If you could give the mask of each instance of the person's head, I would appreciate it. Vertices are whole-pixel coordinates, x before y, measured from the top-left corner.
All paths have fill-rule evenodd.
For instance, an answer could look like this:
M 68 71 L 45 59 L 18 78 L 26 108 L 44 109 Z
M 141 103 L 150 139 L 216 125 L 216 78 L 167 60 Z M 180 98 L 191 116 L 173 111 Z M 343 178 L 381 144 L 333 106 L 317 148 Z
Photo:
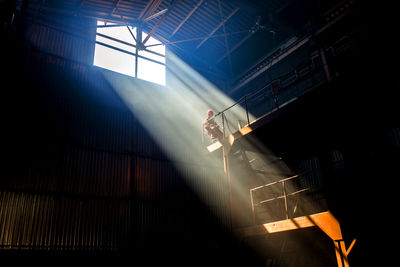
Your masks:
M 213 116 L 214 113 L 213 113 L 212 109 L 209 109 L 207 113 L 208 114 L 208 118 L 209 117 Z

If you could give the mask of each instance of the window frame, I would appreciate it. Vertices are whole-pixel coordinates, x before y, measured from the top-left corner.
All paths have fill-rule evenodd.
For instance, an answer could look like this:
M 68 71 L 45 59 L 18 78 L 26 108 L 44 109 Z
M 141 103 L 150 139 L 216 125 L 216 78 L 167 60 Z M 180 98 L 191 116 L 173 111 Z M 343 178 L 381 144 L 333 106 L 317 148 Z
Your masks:
M 158 84 L 164 86 L 166 85 L 166 52 L 167 48 L 165 44 L 164 44 L 153 36 L 149 38 L 155 40 L 160 43 L 151 45 L 148 47 L 152 47 L 160 45 L 164 47 L 164 54 L 153 51 L 150 49 L 139 49 L 137 43 L 143 41 L 142 35 L 147 33 L 139 28 L 132 25 L 125 25 L 111 22 L 109 25 L 106 24 L 110 22 L 99 19 L 97 21 L 95 36 L 95 51 L 96 49 L 96 45 L 99 45 L 134 57 L 134 62 L 132 63 L 134 66 L 134 73 L 128 76 L 138 79 L 144 80 L 149 82 Z M 164 66 L 164 73 L 163 82 L 161 83 L 145 79 L 138 78 L 138 69 L 141 68 L 139 62 L 139 58 L 154 63 Z M 136 43 L 133 38 L 132 43 L 127 42 L 106 34 L 98 32 L 98 28 L 107 28 L 110 27 L 129 27 L 136 32 L 136 37 L 135 35 Z M 135 48 L 135 52 L 129 51 L 98 40 L 98 36 L 115 42 Z M 155 56 L 164 58 L 163 62 L 139 54 L 142 50 L 144 52 L 150 53 Z M 104 67 L 95 65 L 96 51 L 93 56 L 93 65 L 102 68 L 106 68 Z M 114 70 L 110 70 L 119 73 L 123 75 L 128 75 Z M 98 24 L 100 23 L 104 23 L 104 25 Z

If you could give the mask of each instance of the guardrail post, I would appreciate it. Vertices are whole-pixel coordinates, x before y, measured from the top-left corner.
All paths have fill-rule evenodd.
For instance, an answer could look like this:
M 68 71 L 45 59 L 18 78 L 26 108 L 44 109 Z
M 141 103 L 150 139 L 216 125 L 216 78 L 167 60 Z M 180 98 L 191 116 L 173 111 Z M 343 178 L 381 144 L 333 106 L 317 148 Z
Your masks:
M 247 104 L 247 95 L 245 95 L 244 99 L 245 103 L 246 113 L 247 119 L 247 123 L 250 124 L 249 121 L 248 107 Z
M 283 189 L 283 193 L 285 204 L 285 213 L 286 219 L 289 219 L 288 212 L 288 205 L 287 196 L 285 184 L 285 181 L 282 182 Z
M 326 78 L 328 82 L 331 80 L 330 70 L 329 69 L 328 64 L 326 59 L 324 50 L 321 50 L 320 53 L 320 55 L 322 62 L 325 75 Z
M 255 209 L 258 205 L 267 203 L 268 202 L 276 200 L 279 200 L 283 198 L 285 202 L 285 215 L 286 219 L 289 219 L 288 198 L 289 196 L 293 196 L 298 194 L 309 190 L 309 188 L 306 188 L 298 190 L 294 192 L 287 193 L 286 188 L 286 182 L 294 179 L 299 177 L 304 174 L 305 173 L 296 175 L 277 181 L 266 184 L 259 186 L 250 189 L 250 199 L 254 225 L 256 222 L 256 213 Z M 259 201 L 260 200 L 255 200 L 253 194 L 255 191 L 260 190 L 264 188 L 269 187 L 273 185 L 277 185 L 277 187 L 279 183 L 282 183 L 283 195 L 265 200 Z M 291 216 L 292 218 L 294 215 L 294 211 Z
M 224 115 L 223 111 L 221 115 L 222 119 L 222 126 L 223 134 L 223 138 L 225 138 L 225 132 L 224 119 Z
M 253 196 L 253 192 L 254 191 L 250 190 L 250 196 L 251 204 L 252 214 L 253 222 L 254 226 L 256 224 L 255 215 L 255 210 Z

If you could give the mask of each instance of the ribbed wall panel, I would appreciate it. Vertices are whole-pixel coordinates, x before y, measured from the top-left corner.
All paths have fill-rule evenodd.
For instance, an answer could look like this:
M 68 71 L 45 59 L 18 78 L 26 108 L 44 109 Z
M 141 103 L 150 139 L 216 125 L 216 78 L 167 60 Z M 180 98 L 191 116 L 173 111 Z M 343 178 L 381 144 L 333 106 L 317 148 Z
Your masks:
M 61 27 L 53 28 L 49 26 L 41 24 L 33 24 L 31 27 L 31 33 L 30 40 L 31 44 L 37 49 L 59 56 L 64 57 L 87 64 L 91 64 L 93 60 L 93 56 L 94 46 L 93 42 L 90 42 L 90 39 L 86 39 L 83 34 L 78 35 L 74 35 L 68 32 L 63 31 L 58 29 Z M 68 25 L 63 27 L 68 28 Z M 88 37 L 86 33 L 86 38 Z M 94 31 L 93 34 L 94 37 Z
M 226 207 L 210 207 L 193 200 L 191 201 L 186 199 L 179 202 L 157 201 L 141 201 L 137 203 L 134 215 L 135 219 L 134 236 L 135 247 L 156 247 L 175 246 L 178 244 L 181 246 L 199 244 L 205 237 L 208 241 L 216 239 L 216 235 L 213 236 L 216 226 L 227 226 L 229 223 L 229 209 Z
M 126 240 L 129 229 L 129 202 L 121 200 L 108 200 L 82 199 L 60 198 L 48 195 L 26 194 L 11 192 L 0 192 L 0 249 L 28 248 L 35 249 L 55 249 L 59 250 L 82 249 L 114 249 L 121 246 Z
M 389 134 L 390 142 L 391 146 L 395 148 L 399 148 L 400 146 L 400 128 L 394 128 L 390 130 Z
M 228 225 L 229 219 L 228 199 L 225 184 L 225 177 L 219 177 L 211 170 L 199 165 L 178 164 L 166 161 L 148 158 L 134 157 L 134 178 L 133 186 L 136 206 L 135 213 L 137 220 L 135 224 L 135 239 L 139 247 L 150 246 L 152 241 L 160 245 L 166 240 L 174 239 L 174 242 L 180 242 L 204 232 L 210 224 L 216 222 L 220 225 Z
M 226 177 L 217 173 L 211 168 L 193 164 L 192 165 L 180 163 L 176 164 L 167 161 L 163 161 L 147 158 L 136 157 L 134 160 L 134 185 L 136 197 L 140 200 L 163 201 L 191 201 L 191 196 L 182 192 L 193 190 L 197 196 L 204 200 L 207 205 L 218 207 L 225 206 L 227 201 L 226 194 Z
M 321 182 L 322 177 L 320 163 L 320 161 L 318 157 L 314 157 L 306 160 L 302 160 L 300 163 L 298 172 L 301 173 L 306 172 L 303 176 L 302 174 L 302 179 L 300 179 L 300 183 L 303 188 L 310 188 L 311 190 L 315 190 L 317 191 L 322 189 L 322 180 Z
M 2 178 L 2 185 L 11 190 L 20 191 L 29 191 L 52 192 L 57 191 L 60 172 L 60 162 L 61 152 L 59 147 L 43 147 L 41 151 L 28 151 L 26 147 L 24 151 L 18 151 L 18 154 L 13 159 L 19 162 L 14 165 L 6 166 L 8 170 Z
M 111 153 L 95 151 L 90 151 L 82 149 L 68 149 L 65 154 L 62 167 L 63 173 L 63 188 L 64 192 L 71 193 L 84 194 L 107 197 L 127 198 L 129 196 L 130 188 L 130 157 L 126 155 L 115 154 Z
M 225 177 L 220 177 L 196 161 L 196 156 L 187 151 L 180 161 L 168 159 L 159 145 L 118 97 L 99 69 L 83 62 L 87 59 L 78 60 L 79 53 L 74 55 L 72 51 L 78 48 L 84 53 L 86 48 L 62 32 L 58 33 L 53 29 L 35 25 L 31 36 L 33 45 L 25 70 L 29 75 L 29 88 L 36 101 L 26 101 L 26 106 L 21 107 L 21 112 L 29 115 L 27 121 L 33 119 L 32 127 L 20 128 L 22 132 L 13 142 L 23 141 L 13 153 L 15 159 L 6 178 L 0 182 L 0 247 L 4 249 L 81 250 L 123 249 L 129 247 L 128 242 L 133 241 L 141 247 L 170 240 L 176 238 L 191 243 L 213 226 L 214 215 L 218 215 L 216 221 L 228 223 Z M 157 140 L 168 145 L 168 139 Z M 120 79 L 116 73 L 115 79 Z M 11 143 L 10 150 L 14 147 Z
M 160 147 L 154 140 L 146 129 L 136 120 L 135 123 L 134 127 L 133 142 L 133 152 L 136 154 L 144 156 L 157 157 L 163 156 L 163 151 Z
M 134 171 L 134 185 L 136 198 L 141 201 L 177 201 L 175 202 L 185 201 L 188 182 L 182 174 L 178 172 L 177 168 L 173 163 L 166 161 L 147 158 L 135 157 L 133 169 Z
M 50 55 L 35 53 L 33 57 L 35 64 L 39 64 L 40 68 L 35 68 L 35 78 L 37 82 L 46 86 L 46 94 L 49 99 L 46 104 L 53 117 L 58 124 L 61 132 L 59 134 L 75 145 L 123 153 L 128 153 L 132 151 L 134 141 L 138 144 L 144 143 L 139 140 L 135 141 L 134 132 L 136 122 L 131 112 L 126 109 L 118 98 L 113 90 L 101 74 L 96 68 L 90 68 L 86 65 L 67 61 L 63 59 Z M 141 136 L 146 137 L 145 132 Z
M 134 121 L 132 115 L 127 112 L 97 107 L 90 107 L 82 105 L 73 107 L 68 114 L 68 122 L 67 137 L 74 144 L 85 147 L 90 147 L 103 150 L 124 153 L 128 153 L 132 151 L 133 147 L 133 137 Z
M 227 206 L 228 202 L 227 182 L 226 177 L 223 173 L 218 173 L 212 168 L 208 168 L 203 166 L 197 165 L 185 165 L 183 163 L 181 168 L 185 170 L 188 182 L 196 192 L 201 199 L 206 202 L 208 206 L 216 208 L 225 207 Z
M 344 161 L 343 154 L 338 150 L 333 150 L 331 153 L 332 169 L 337 172 L 339 171 L 343 171 L 344 169 Z

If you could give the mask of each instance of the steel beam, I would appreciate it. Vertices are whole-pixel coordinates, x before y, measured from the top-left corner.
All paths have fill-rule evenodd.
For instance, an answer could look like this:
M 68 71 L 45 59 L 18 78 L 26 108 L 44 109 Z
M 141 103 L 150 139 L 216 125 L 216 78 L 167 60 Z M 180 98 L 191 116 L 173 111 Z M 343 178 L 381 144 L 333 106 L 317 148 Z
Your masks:
M 222 26 L 234 15 L 238 12 L 239 8 L 236 8 L 223 20 L 209 33 L 207 37 L 202 40 L 196 47 L 195 50 L 196 50 L 202 46 L 209 38 L 211 38 L 214 33 Z
M 204 0 L 200 0 L 197 4 L 189 13 L 180 23 L 175 29 L 170 36 L 171 37 L 173 37 L 176 33 L 185 23 L 193 14 L 196 10 L 200 7 Z
M 109 16 L 113 16 L 112 15 L 115 11 L 116 10 L 120 0 L 115 0 L 113 3 L 113 8 L 111 12 L 110 11 Z
M 86 0 L 81 0 L 81 2 L 80 0 L 76 6 L 76 8 L 74 14 L 76 17 L 80 12 L 80 10 L 85 1 Z
M 226 29 L 225 24 L 224 22 L 222 25 L 224 36 L 225 47 L 227 52 L 229 52 L 230 49 L 227 37 Z M 231 62 L 230 52 L 228 55 L 228 60 L 230 73 L 230 77 L 231 79 L 233 75 L 232 60 Z M 222 8 L 221 2 L 222 1 L 218 0 L 218 4 L 219 8 L 220 17 L 221 21 L 223 19 Z
M 129 32 L 133 38 L 137 45 L 137 43 L 138 43 L 136 38 L 129 27 L 128 23 L 127 22 L 123 16 L 120 12 L 117 6 L 117 5 L 119 1 L 115 2 L 113 2 L 114 8 L 115 9 L 116 9 L 123 22 L 124 22 Z
M 151 20 L 163 14 L 168 11 L 168 9 L 164 9 L 150 16 L 145 18 L 143 21 L 146 22 Z
M 138 20 L 142 20 L 142 19 L 147 17 L 150 14 L 154 13 L 154 12 L 159 6 L 162 2 L 164 0 L 152 0 L 148 2 L 146 6 L 139 15 L 138 18 Z
M 167 17 L 168 15 L 175 6 L 176 1 L 173 0 L 170 4 L 167 10 L 163 15 L 157 22 L 155 26 L 154 26 L 150 32 L 143 41 L 143 44 L 145 44 L 149 39 L 156 31 L 161 25 Z
M 229 93 L 233 93 L 234 92 L 261 74 L 265 71 L 269 69 L 276 64 L 296 50 L 300 47 L 302 46 L 310 40 L 310 37 L 307 37 L 302 40 L 298 42 L 292 47 L 277 57 L 272 58 L 268 64 L 246 79 L 239 84 L 230 91 Z
M 215 65 L 222 61 L 222 60 L 228 56 L 228 57 L 237 49 L 247 40 L 256 32 L 251 32 L 241 40 L 230 49 L 221 57 L 216 61 Z

